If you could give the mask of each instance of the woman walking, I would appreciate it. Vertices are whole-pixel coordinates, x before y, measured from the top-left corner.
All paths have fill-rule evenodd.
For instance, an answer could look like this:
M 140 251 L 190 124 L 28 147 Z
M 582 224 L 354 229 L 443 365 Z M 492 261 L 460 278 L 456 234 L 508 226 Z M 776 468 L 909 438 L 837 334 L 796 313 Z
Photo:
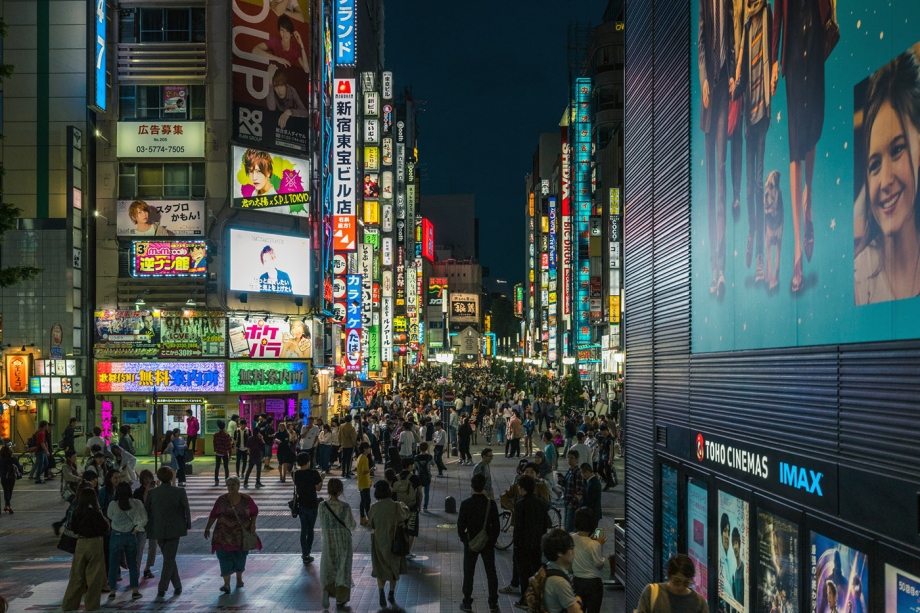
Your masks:
M 287 475 L 290 471 L 296 458 L 290 443 L 291 441 L 290 432 L 286 423 L 281 423 L 278 428 L 274 440 L 277 441 L 277 454 L 279 466 L 279 475 L 281 483 L 285 483 Z
M 133 498 L 130 484 L 122 481 L 116 488 L 114 500 L 109 503 L 107 514 L 111 522 L 108 581 L 110 590 L 109 599 L 114 599 L 116 595 L 119 564 L 124 554 L 129 573 L 130 585 L 132 589 L 132 600 L 140 599 L 142 595 L 139 591 L 139 566 L 137 552 L 137 534 L 144 533 L 148 519 L 143 503 Z
M 472 429 L 468 422 L 468 419 L 465 417 L 460 419 L 460 425 L 458 431 L 458 439 L 460 458 L 460 464 L 473 465 L 472 458 L 470 451 L 470 444 L 472 433 Z
M 392 545 L 398 525 L 403 524 L 409 517 L 408 508 L 403 504 L 392 499 L 390 484 L 385 481 L 378 481 L 374 487 L 375 504 L 371 506 L 368 516 L 370 527 L 372 531 L 371 542 L 372 576 L 376 578 L 379 591 L 379 603 L 381 607 L 387 607 L 387 600 L 395 606 L 395 591 L 400 575 L 407 571 L 406 556 L 398 556 L 392 553 Z M 389 596 L 385 596 L 385 587 L 388 580 L 390 584 Z
M 70 528 L 78 537 L 69 577 L 62 604 L 63 611 L 75 611 L 79 609 L 81 599 L 85 592 L 84 607 L 86 611 L 99 610 L 101 594 L 106 584 L 106 577 L 104 559 L 103 536 L 109 531 L 109 523 L 100 510 L 98 498 L 95 491 L 91 489 L 82 489 L 79 494 L 77 507 L 73 513 Z
M 330 596 L 335 598 L 337 607 L 345 607 L 351 596 L 353 546 L 352 548 L 352 532 L 357 528 L 350 506 L 338 498 L 343 492 L 343 482 L 334 478 L 329 480 L 327 488 L 329 499 L 320 504 L 319 516 L 323 539 L 323 544 L 320 573 L 323 590 L 323 607 L 328 609 Z
M 246 422 L 242 421 L 239 426 L 234 432 L 233 437 L 234 446 L 236 449 L 236 476 L 241 477 L 245 476 L 247 469 L 249 453 L 248 442 L 251 432 Z
M 76 495 L 78 486 L 82 480 L 82 476 L 77 464 L 77 459 L 76 452 L 69 448 L 65 453 L 65 461 L 61 471 L 62 489 L 62 495 L 66 498 Z M 1 475 L 3 470 L 0 470 Z
M 11 448 L 3 445 L 0 449 L 0 483 L 2 487 L 4 499 L 4 512 L 13 514 L 13 510 L 11 506 L 12 495 L 16 481 L 20 478 L 23 472 L 18 460 L 13 454 Z
M 249 452 L 249 467 L 246 472 L 244 480 L 244 487 L 249 488 L 249 477 L 255 467 L 256 470 L 256 482 L 255 487 L 260 488 L 264 486 L 261 482 L 262 462 L 265 444 L 263 436 L 259 430 L 253 430 L 249 436 L 247 444 Z
M 204 533 L 205 539 L 211 538 L 211 526 L 217 523 L 212 541 L 212 553 L 216 553 L 220 566 L 220 572 L 224 582 L 219 591 L 230 594 L 230 576 L 236 573 L 236 588 L 244 587 L 242 575 L 245 570 L 246 561 L 249 551 L 244 548 L 244 530 L 255 535 L 258 507 L 250 496 L 240 493 L 240 478 L 233 476 L 226 479 L 227 493 L 218 497 L 212 509 Z M 256 549 L 261 550 L 262 546 L 257 537 Z
M 154 578 L 154 574 L 150 571 L 156 560 L 157 546 L 156 539 L 147 537 L 146 531 L 141 531 L 136 533 L 137 547 L 137 563 L 139 568 L 143 559 L 144 547 L 144 543 L 147 542 L 147 558 L 143 573 L 143 579 Z M 144 504 L 146 503 L 148 492 L 156 486 L 156 481 L 153 474 L 150 470 L 144 469 L 139 475 L 140 486 L 133 493 L 134 498 Z
M 331 443 L 332 435 L 330 426 L 327 424 L 322 426 L 322 430 L 319 436 L 319 441 L 317 449 L 317 464 L 323 473 L 328 473 L 330 469 L 330 463 Z
M 170 451 L 172 455 L 172 467 L 176 473 L 177 482 L 180 487 L 185 487 L 186 483 L 186 468 L 187 460 L 190 460 L 193 455 L 189 448 L 185 439 L 183 439 L 178 428 L 173 430 L 173 436 L 171 440 Z

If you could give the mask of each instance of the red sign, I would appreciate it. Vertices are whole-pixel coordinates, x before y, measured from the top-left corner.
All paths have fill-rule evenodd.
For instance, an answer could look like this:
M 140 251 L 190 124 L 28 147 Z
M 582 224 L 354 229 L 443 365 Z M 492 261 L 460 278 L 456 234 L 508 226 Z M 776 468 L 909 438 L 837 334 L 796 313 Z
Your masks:
M 422 218 L 422 256 L 431 262 L 435 262 L 434 235 L 434 231 L 433 224 L 426 218 Z
M 336 252 L 350 252 L 356 250 L 356 220 L 355 216 L 339 215 L 334 216 L 333 241 L 333 250 Z

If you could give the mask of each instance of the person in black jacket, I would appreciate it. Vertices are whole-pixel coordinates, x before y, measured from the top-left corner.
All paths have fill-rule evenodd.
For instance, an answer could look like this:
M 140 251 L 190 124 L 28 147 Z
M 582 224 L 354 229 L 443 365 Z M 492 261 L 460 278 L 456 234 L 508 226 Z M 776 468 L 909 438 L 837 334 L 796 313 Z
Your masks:
M 464 611 L 472 611 L 472 594 L 476 561 L 481 555 L 486 572 L 489 595 L 490 613 L 496 613 L 500 610 L 498 606 L 498 582 L 495 564 L 495 545 L 499 536 L 500 528 L 497 504 L 485 494 L 485 475 L 476 473 L 471 479 L 472 495 L 461 503 L 458 518 L 458 534 L 464 545 L 463 578 L 463 590 L 464 598 L 460 608 Z M 483 530 L 484 525 L 488 538 L 487 544 L 481 551 L 477 552 L 470 549 L 469 542 Z
M 541 541 L 550 526 L 550 521 L 547 511 L 548 505 L 534 493 L 536 488 L 536 481 L 531 475 L 523 474 L 517 482 L 526 494 L 514 504 L 513 560 L 516 567 L 520 585 L 521 599 L 515 604 L 520 608 L 527 609 L 525 594 L 529 584 L 529 579 L 539 570 L 541 561 Z
M 581 464 L 581 470 L 584 481 L 584 496 L 581 501 L 581 506 L 592 510 L 594 514 L 594 524 L 592 531 L 597 528 L 601 515 L 601 498 L 602 488 L 599 480 L 592 467 L 588 462 Z

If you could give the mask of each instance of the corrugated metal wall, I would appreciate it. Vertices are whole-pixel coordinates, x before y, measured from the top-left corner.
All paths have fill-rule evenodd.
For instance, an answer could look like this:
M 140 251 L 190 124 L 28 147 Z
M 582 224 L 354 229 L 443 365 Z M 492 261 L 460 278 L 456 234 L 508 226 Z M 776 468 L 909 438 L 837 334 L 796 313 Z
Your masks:
M 920 369 L 920 341 L 690 355 L 690 127 L 689 86 L 692 31 L 688 5 L 674 0 L 630 0 L 626 6 L 625 209 L 626 432 L 627 610 L 634 608 L 646 583 L 655 579 L 655 533 L 654 425 L 673 423 L 800 453 L 814 454 L 842 465 L 867 468 L 915 482 L 920 471 Z

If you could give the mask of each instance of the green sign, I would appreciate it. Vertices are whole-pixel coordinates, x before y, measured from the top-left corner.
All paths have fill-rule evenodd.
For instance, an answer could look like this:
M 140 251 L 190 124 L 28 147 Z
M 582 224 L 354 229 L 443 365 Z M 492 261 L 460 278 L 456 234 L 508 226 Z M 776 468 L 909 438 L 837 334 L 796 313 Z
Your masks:
M 290 392 L 299 391 L 308 392 L 310 388 L 310 362 L 247 361 L 230 361 L 230 392 Z
M 379 325 L 373 325 L 368 328 L 368 344 L 369 348 L 368 365 L 368 370 L 372 372 L 376 371 L 380 371 L 381 367 L 380 352 L 380 329 Z

